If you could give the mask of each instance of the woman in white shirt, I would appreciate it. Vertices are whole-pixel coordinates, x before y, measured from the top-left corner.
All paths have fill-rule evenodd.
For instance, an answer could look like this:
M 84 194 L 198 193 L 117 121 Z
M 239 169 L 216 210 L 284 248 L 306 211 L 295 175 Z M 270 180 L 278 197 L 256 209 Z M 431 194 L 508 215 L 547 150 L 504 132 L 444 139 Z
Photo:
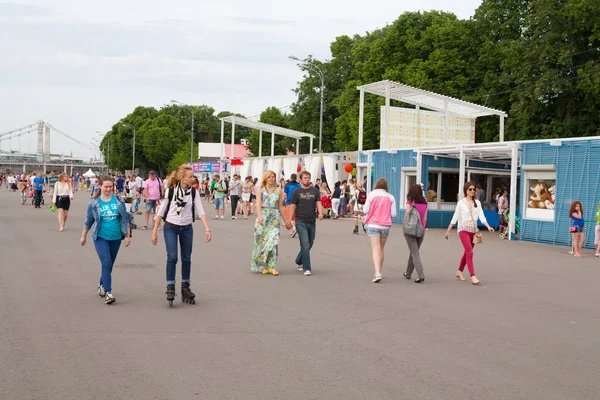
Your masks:
M 168 188 L 164 198 L 156 215 L 151 240 L 153 244 L 157 246 L 157 232 L 160 226 L 160 220 L 165 219 L 164 236 L 167 253 L 166 273 L 167 279 L 167 300 L 171 307 L 175 296 L 175 280 L 179 241 L 181 249 L 181 292 L 182 302 L 195 304 L 195 294 L 190 290 L 191 257 L 193 242 L 193 223 L 197 214 L 205 229 L 206 242 L 210 242 L 211 234 L 203 208 L 200 195 L 193 186 L 193 171 L 191 166 L 185 164 L 180 166 L 167 178 Z
M 490 227 L 485 217 L 483 209 L 480 202 L 474 198 L 476 187 L 474 183 L 470 182 L 466 182 L 463 188 L 465 198 L 459 201 L 456 207 L 455 212 L 445 235 L 446 239 L 449 237 L 451 230 L 456 222 L 458 222 L 458 234 L 461 242 L 464 248 L 464 252 L 460 262 L 456 276 L 459 280 L 464 281 L 463 271 L 466 264 L 467 265 L 473 286 L 481 283 L 475 275 L 473 260 L 473 250 L 474 248 L 473 239 L 477 230 L 477 221 L 478 219 L 487 227 L 490 232 L 494 232 L 494 228 Z
M 68 176 L 66 173 L 61 173 L 56 184 L 54 185 L 54 189 L 52 197 L 52 204 L 57 206 L 58 212 L 59 231 L 64 231 L 64 230 L 70 207 L 70 201 L 73 200 L 73 188 Z

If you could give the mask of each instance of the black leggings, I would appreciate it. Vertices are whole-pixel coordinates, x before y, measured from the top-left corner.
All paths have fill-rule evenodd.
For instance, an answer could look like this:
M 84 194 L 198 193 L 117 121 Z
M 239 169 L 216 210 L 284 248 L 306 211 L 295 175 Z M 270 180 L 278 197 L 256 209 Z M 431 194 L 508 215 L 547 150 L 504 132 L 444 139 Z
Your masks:
M 230 195 L 231 204 L 232 216 L 235 216 L 239 200 L 239 196 L 237 195 Z

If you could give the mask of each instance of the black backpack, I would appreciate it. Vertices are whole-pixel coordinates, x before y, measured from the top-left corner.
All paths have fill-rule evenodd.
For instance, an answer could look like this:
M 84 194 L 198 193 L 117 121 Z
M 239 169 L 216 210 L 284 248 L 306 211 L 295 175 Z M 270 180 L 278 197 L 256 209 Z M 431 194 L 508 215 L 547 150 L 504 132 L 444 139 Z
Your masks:
M 162 217 L 166 223 L 166 216 L 168 213 L 170 206 L 170 202 L 171 202 L 174 195 L 174 187 L 168 189 L 168 195 L 167 199 L 168 201 L 165 213 Z M 194 202 L 196 194 L 196 189 L 192 185 L 191 190 L 192 204 L 192 208 L 193 222 L 195 222 L 195 216 L 196 218 L 195 210 L 195 206 Z
M 364 205 L 366 202 L 367 196 L 366 191 L 359 191 L 359 193 L 357 197 L 357 200 L 358 204 Z

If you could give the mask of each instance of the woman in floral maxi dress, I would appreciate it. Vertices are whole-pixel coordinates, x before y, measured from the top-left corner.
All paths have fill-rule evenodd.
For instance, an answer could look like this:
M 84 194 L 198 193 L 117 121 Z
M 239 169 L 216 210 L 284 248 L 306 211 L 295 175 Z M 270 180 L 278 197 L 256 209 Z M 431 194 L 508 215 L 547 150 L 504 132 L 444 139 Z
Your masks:
M 282 216 L 284 213 L 284 195 L 282 190 L 277 187 L 276 176 L 274 172 L 270 170 L 264 174 L 260 187 L 257 189 L 256 200 L 256 212 L 257 218 L 254 231 L 254 246 L 252 254 L 251 267 L 251 271 L 264 274 L 271 274 L 277 277 L 278 273 L 275 268 L 278 257 L 278 247 L 280 235 L 280 227 Z

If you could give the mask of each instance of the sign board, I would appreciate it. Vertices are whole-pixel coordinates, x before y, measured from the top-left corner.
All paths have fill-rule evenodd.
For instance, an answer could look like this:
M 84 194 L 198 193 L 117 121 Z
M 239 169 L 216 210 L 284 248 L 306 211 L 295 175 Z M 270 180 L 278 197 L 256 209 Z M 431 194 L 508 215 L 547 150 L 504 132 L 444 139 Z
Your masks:
M 387 147 L 384 138 L 385 114 L 385 107 L 381 106 L 381 121 L 380 148 L 397 149 L 445 145 L 471 144 L 475 143 L 475 119 L 460 117 L 453 115 L 447 115 L 447 133 L 444 141 L 444 114 L 439 112 L 393 107 L 389 108 Z
M 209 162 L 193 162 L 192 165 L 193 171 L 194 173 L 209 172 L 219 172 L 220 168 L 220 162 L 218 161 L 213 161 Z M 227 171 L 227 163 L 223 163 L 223 172 Z

